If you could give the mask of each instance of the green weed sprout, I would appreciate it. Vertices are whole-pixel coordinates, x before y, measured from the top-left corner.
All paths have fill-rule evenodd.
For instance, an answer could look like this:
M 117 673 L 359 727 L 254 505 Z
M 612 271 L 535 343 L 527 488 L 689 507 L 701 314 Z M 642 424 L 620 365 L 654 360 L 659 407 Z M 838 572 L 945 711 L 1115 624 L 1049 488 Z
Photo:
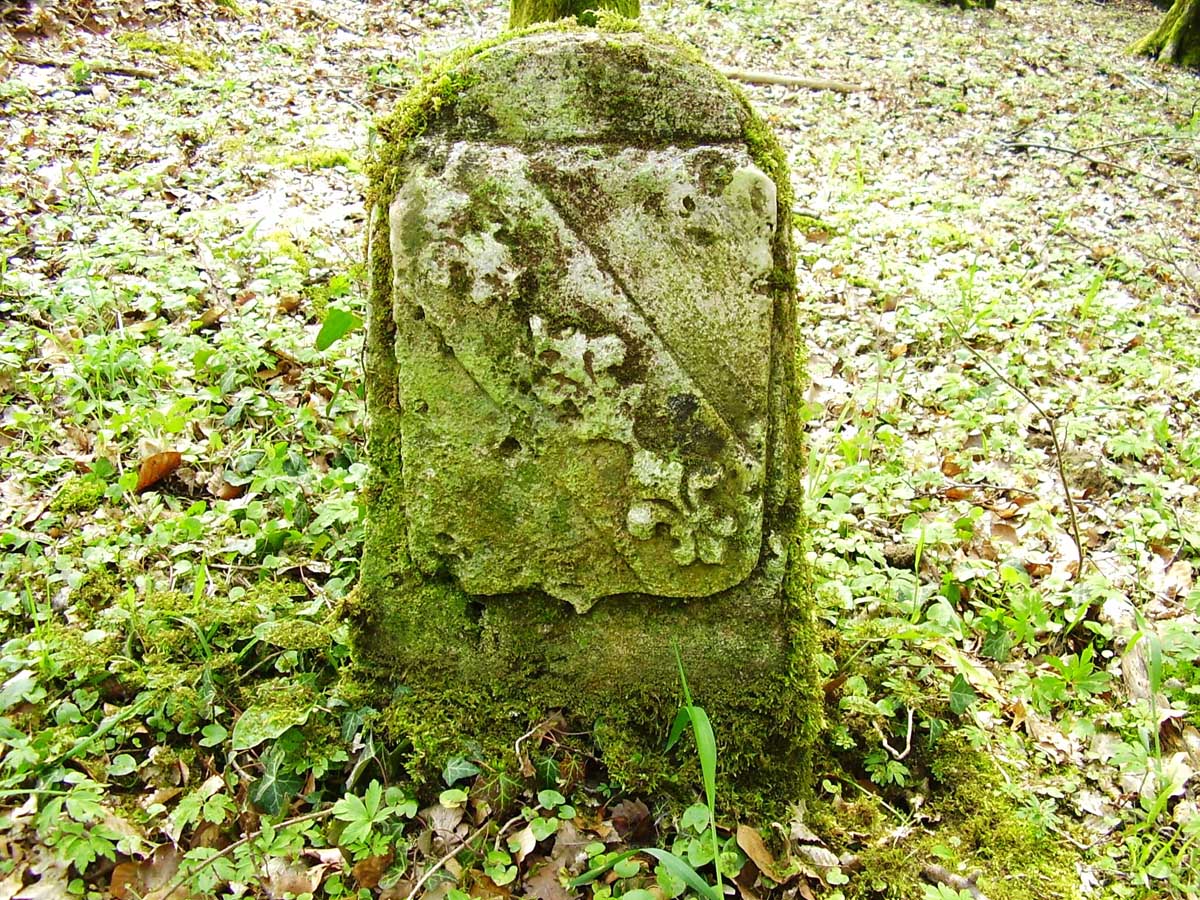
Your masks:
M 678 645 L 674 649 L 685 703 L 676 714 L 665 749 L 669 751 L 677 742 L 686 728 L 691 725 L 697 747 L 709 816 L 709 827 L 717 882 L 716 889 L 718 896 L 723 896 L 723 891 L 715 813 L 716 777 L 717 754 L 715 736 L 709 719 L 704 709 L 694 704 L 688 686 Z
M 665 750 L 669 751 L 678 741 L 687 727 L 691 726 L 696 742 L 709 817 L 709 825 L 717 883 L 714 888 L 685 861 L 671 852 L 657 848 L 635 849 L 626 851 L 573 879 L 569 883 L 570 888 L 577 888 L 591 883 L 621 862 L 641 853 L 651 856 L 664 866 L 671 875 L 685 883 L 707 900 L 723 900 L 723 890 L 715 815 L 716 775 L 717 755 L 715 737 L 710 721 L 704 709 L 694 704 L 688 687 L 679 649 L 677 644 L 674 649 L 685 701 L 674 718 Z

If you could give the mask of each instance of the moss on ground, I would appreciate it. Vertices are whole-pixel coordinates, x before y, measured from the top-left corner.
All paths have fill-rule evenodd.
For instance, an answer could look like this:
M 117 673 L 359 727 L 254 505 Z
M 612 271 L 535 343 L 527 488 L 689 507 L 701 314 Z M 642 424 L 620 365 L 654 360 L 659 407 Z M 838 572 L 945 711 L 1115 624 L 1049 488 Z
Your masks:
M 118 43 L 131 50 L 148 53 L 166 58 L 178 64 L 203 72 L 211 71 L 216 64 L 210 54 L 177 41 L 163 39 L 146 32 L 132 32 L 117 36 Z
M 901 900 L 921 895 L 922 886 L 929 883 L 922 873 L 931 863 L 963 875 L 978 873 L 979 890 L 991 900 L 1040 900 L 1051 897 L 1067 900 L 1079 897 L 1079 879 L 1074 866 L 1076 855 L 1059 838 L 1021 816 L 1020 808 L 1006 789 L 1010 779 L 991 757 L 972 747 L 961 730 L 943 737 L 921 767 L 930 777 L 926 800 L 911 822 L 902 821 L 873 793 L 819 801 L 811 807 L 807 822 L 839 855 L 852 858 L 850 882 L 841 888 L 848 900 L 874 898 Z M 915 821 L 935 823 L 933 828 L 913 828 Z M 847 772 L 842 783 L 855 784 L 853 776 Z
M 50 503 L 50 509 L 55 512 L 70 513 L 79 513 L 90 512 L 96 509 L 104 498 L 106 487 L 104 483 L 95 477 L 75 476 L 66 481 Z
M 287 167 L 308 171 L 313 171 L 330 168 L 343 167 L 351 171 L 359 171 L 361 167 L 353 155 L 349 150 L 337 148 L 316 148 L 306 151 L 289 154 L 282 160 Z

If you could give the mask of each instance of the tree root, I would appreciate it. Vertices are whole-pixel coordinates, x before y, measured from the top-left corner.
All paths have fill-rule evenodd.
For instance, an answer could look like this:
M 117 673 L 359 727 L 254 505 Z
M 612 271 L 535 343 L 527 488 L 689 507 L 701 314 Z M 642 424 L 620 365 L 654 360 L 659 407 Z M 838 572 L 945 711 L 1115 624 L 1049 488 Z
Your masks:
M 48 67 L 70 69 L 76 65 L 81 63 L 94 73 L 115 75 L 147 79 L 154 79 L 164 74 L 159 71 L 98 61 L 76 60 L 36 57 L 20 54 L 12 54 L 8 58 L 17 63 L 41 67 Z

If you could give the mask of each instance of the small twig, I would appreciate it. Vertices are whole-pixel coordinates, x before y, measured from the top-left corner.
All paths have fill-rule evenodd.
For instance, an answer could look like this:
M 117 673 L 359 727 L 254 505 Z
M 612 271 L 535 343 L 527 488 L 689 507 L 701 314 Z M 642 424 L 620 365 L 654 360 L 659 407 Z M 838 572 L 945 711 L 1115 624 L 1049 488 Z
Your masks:
M 264 343 L 262 348 L 274 356 L 281 362 L 298 369 L 304 368 L 304 364 L 292 355 L 275 347 L 270 341 Z
M 532 737 L 541 730 L 541 723 L 540 723 L 516 739 L 514 746 L 515 756 L 524 773 L 525 766 L 523 765 L 524 759 L 521 753 L 521 745 L 523 741 Z M 532 774 L 532 767 L 530 767 L 530 774 Z
M 69 69 L 82 62 L 90 71 L 97 73 L 148 79 L 156 78 L 163 74 L 159 71 L 98 61 L 78 60 L 71 60 L 28 56 L 24 54 L 14 54 L 9 57 L 17 63 L 36 66 Z
M 832 80 L 808 78 L 757 70 L 748 70 L 726 67 L 717 67 L 721 74 L 730 79 L 746 83 L 757 84 L 780 85 L 820 91 L 828 91 L 840 93 L 848 93 L 863 92 L 871 89 L 868 85 Z
M 976 900 L 988 900 L 987 896 L 977 887 L 978 872 L 966 877 L 952 873 L 940 865 L 928 864 L 922 870 L 922 875 L 932 883 L 941 884 L 956 891 L 966 891 Z
M 451 850 L 438 860 L 417 881 L 407 896 L 406 900 L 414 900 L 429 879 L 447 863 L 470 844 L 473 840 L 486 830 L 490 822 L 486 821 L 479 826 L 456 847 Z
M 963 482 L 948 480 L 943 484 L 947 487 L 952 488 L 979 490 L 992 490 L 1001 493 L 1015 493 L 1033 497 L 1039 496 L 1038 492 L 1017 487 L 991 484 L 987 482 Z
M 361 37 L 363 33 L 352 28 L 340 20 L 325 12 L 317 9 L 310 4 L 302 4 L 298 3 L 294 5 L 294 11 L 297 15 L 302 13 L 323 21 L 334 26 L 338 30 L 344 31 L 348 34 Z
M 1072 536 L 1080 560 L 1074 577 L 1081 577 L 1086 556 L 1085 548 L 1080 535 L 1076 506 L 1071 494 L 1070 487 L 1063 460 L 1063 454 L 1057 431 L 1058 416 L 1053 416 L 1041 407 L 1031 396 L 1002 373 L 981 353 L 969 344 L 948 315 L 945 322 L 965 348 L 1002 382 L 1026 400 L 1044 420 L 1048 426 L 1054 450 L 1056 465 L 1069 515 Z
M 257 839 L 263 833 L 261 828 L 228 845 L 206 859 L 196 868 L 188 870 L 180 869 L 164 888 L 157 892 L 162 897 L 169 898 L 182 884 L 184 879 L 193 877 L 213 865 L 218 860 L 231 854 L 239 848 Z M 273 826 L 277 829 L 324 818 L 332 814 L 333 810 L 332 806 L 326 809 L 285 820 Z
M 1195 299 L 1196 303 L 1200 303 L 1200 290 L 1190 278 L 1182 269 L 1174 258 L 1174 247 L 1168 243 L 1160 231 L 1157 236 L 1164 251 L 1167 255 L 1164 261 L 1170 264 L 1189 289 Z
M 499 850 L 500 841 L 505 834 L 511 827 L 519 822 L 526 821 L 525 816 L 521 815 L 517 815 L 505 822 L 498 831 L 493 845 L 494 849 Z
M 1041 143 L 1023 142 L 1007 142 L 1003 145 L 1010 150 L 1017 150 L 1040 149 L 1067 154 L 1083 160 L 1095 166 L 1106 166 L 1112 169 L 1149 180 L 1177 190 L 1195 190 L 1195 187 L 1185 187 L 1176 183 L 1118 163 L 1090 156 L 1083 152 L 1071 148 Z
M 878 724 L 876 723 L 876 730 L 880 737 L 883 746 L 893 757 L 896 761 L 900 761 L 907 757 L 911 751 L 914 720 L 914 709 L 910 707 L 907 712 L 907 726 L 905 746 L 903 752 L 898 752 L 891 747 Z

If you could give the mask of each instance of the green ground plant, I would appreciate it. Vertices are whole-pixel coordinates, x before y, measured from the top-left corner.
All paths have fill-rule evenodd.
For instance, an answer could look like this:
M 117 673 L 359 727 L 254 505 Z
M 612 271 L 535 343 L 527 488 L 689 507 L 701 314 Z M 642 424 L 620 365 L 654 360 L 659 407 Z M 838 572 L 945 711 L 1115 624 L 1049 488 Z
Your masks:
M 819 587 L 827 726 L 815 800 L 765 835 L 767 878 L 715 814 L 703 755 L 678 761 L 699 771 L 704 800 L 678 810 L 649 797 L 637 832 L 629 798 L 578 738 L 552 722 L 522 742 L 527 773 L 505 773 L 470 747 L 436 765 L 443 782 L 420 791 L 403 774 L 414 750 L 377 737 L 378 703 L 354 676 L 338 609 L 352 599 L 364 532 L 357 495 L 365 479 L 360 389 L 363 176 L 347 163 L 368 157 L 369 123 L 446 50 L 502 26 L 500 6 L 448 1 L 387 7 L 351 4 L 331 14 L 254 3 L 213 29 L 203 16 L 99 34 L 69 30 L 68 46 L 30 44 L 71 67 L 8 66 L 0 91 L 0 685 L 0 895 L 164 897 L 181 884 L 196 895 L 353 897 L 564 892 L 599 899 L 708 896 L 655 854 L 616 857 L 651 844 L 728 889 L 735 876 L 762 897 L 956 897 L 963 889 L 929 881 L 928 865 L 970 876 L 991 900 L 1037 897 L 1188 897 L 1200 892 L 1194 764 L 1200 646 L 1200 552 L 1196 192 L 1194 78 L 1127 59 L 1120 50 L 1154 25 L 1154 16 L 1124 6 L 1039 0 L 962 14 L 930 4 L 841 3 L 836 27 L 820 3 L 675 3 L 648 6 L 642 17 L 726 64 L 855 80 L 873 89 L 852 94 L 748 88 L 788 151 L 796 195 L 801 314 L 813 386 L 805 404 L 810 562 Z M 162 452 L 179 453 L 178 467 L 140 488 L 143 465 Z M 104 61 L 166 69 L 156 81 L 106 73 Z M 1065 492 L 1074 499 L 1084 554 L 1074 553 Z M 1057 414 L 1058 447 L 1028 399 Z M 712 769 L 735 748 L 711 739 Z M 608 866 L 592 883 L 568 889 L 571 878 Z

